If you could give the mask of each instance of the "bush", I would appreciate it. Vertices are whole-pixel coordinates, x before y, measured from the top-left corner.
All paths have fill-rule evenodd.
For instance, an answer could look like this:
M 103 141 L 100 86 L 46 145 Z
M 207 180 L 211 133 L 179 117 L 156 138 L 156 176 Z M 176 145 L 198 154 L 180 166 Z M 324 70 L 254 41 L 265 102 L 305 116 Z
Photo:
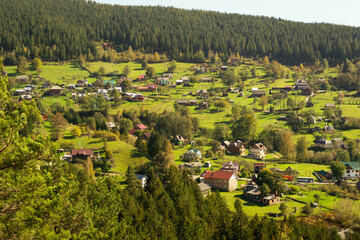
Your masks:
M 102 131 L 96 131 L 93 136 L 95 138 L 100 138 L 104 139 L 108 141 L 117 141 L 119 140 L 118 136 L 114 133 L 105 131 L 104 130 Z

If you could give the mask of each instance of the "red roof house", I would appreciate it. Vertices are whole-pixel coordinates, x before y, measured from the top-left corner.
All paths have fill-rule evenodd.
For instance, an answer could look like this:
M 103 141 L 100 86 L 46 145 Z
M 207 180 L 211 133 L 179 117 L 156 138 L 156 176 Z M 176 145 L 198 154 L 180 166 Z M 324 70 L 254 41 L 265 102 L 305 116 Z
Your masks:
M 85 160 L 89 157 L 92 158 L 94 157 L 94 153 L 93 150 L 89 149 L 73 149 L 70 154 L 72 158 L 72 160 L 79 159 Z
M 220 189 L 226 191 L 230 192 L 236 190 L 237 188 L 237 176 L 234 172 L 220 171 L 215 171 L 215 172 L 211 174 L 208 172 L 204 172 L 205 182 L 208 184 L 212 187 Z

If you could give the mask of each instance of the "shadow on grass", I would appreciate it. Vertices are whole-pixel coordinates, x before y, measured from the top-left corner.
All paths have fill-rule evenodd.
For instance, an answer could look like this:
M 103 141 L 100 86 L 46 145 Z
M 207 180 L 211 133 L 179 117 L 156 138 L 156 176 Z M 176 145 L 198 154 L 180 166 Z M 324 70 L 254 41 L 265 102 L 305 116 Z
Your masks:
M 147 154 L 144 153 L 137 150 L 131 150 L 131 158 L 135 158 L 148 157 Z
M 236 195 L 236 197 L 238 197 L 243 201 L 243 205 L 246 206 L 254 206 L 261 207 L 265 207 L 268 205 L 264 205 L 260 203 L 250 200 L 246 198 L 242 195 Z

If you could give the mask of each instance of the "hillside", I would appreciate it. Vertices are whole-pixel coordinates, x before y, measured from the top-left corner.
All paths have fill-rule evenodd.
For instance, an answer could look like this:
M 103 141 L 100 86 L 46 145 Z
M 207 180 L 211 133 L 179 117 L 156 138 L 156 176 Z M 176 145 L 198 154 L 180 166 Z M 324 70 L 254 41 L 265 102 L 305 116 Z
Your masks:
M 323 24 L 309 24 L 280 20 L 273 18 L 251 16 L 202 11 L 193 11 L 161 7 L 131 7 L 106 5 L 84 0 L 16 0 L 10 1 L 0 0 L 1 7 L 0 12 L 0 45 L 3 53 L 8 54 L 4 62 L 14 63 L 19 56 L 23 55 L 29 58 L 39 57 L 44 60 L 63 60 L 76 58 L 81 54 L 91 54 L 97 60 L 96 48 L 93 42 L 110 41 L 117 50 L 122 51 L 131 46 L 135 49 L 143 49 L 147 52 L 152 53 L 156 51 L 165 53 L 172 59 L 187 61 L 197 61 L 195 54 L 200 50 L 207 55 L 212 51 L 220 53 L 220 57 L 226 60 L 231 53 L 238 53 L 242 56 L 254 57 L 270 55 L 275 59 L 287 64 L 297 64 L 301 62 L 311 62 L 316 58 L 327 58 L 330 64 L 340 63 L 346 58 L 357 58 L 360 54 L 360 28 Z

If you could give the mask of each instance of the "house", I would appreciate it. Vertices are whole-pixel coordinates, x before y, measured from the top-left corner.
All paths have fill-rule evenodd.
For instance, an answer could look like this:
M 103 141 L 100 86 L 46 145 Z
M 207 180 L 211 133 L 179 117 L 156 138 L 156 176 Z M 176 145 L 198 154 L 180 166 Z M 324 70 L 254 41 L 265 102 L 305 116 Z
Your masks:
M 301 95 L 309 96 L 313 94 L 314 90 L 314 89 L 309 87 L 309 88 L 302 89 L 301 91 Z
M 251 182 L 250 183 L 246 185 L 244 192 L 244 197 L 250 200 L 254 201 L 259 202 L 265 205 L 272 205 L 279 204 L 280 202 L 280 200 L 279 195 L 275 194 L 270 194 L 266 196 L 262 196 L 261 193 L 260 189 L 255 183 Z
M 94 154 L 93 150 L 89 149 L 73 149 L 71 152 L 71 160 L 74 161 L 76 159 L 86 160 L 88 158 L 94 158 Z
M 113 122 L 107 122 L 108 129 L 111 130 L 116 127 L 115 123 Z
M 183 99 L 179 99 L 178 101 L 177 99 L 177 104 L 180 105 L 189 105 L 189 100 Z
M 53 86 L 47 91 L 50 93 L 48 94 L 52 96 L 57 95 L 61 95 L 62 93 L 62 88 L 58 86 Z
M 172 79 L 173 78 L 173 74 L 171 73 L 165 73 L 164 72 L 163 77 L 166 78 Z
M 266 95 L 265 91 L 259 90 L 254 90 L 251 96 L 252 97 L 258 97 L 265 96 Z
M 16 78 L 16 82 L 19 83 L 24 83 L 28 82 L 29 78 L 28 76 L 17 76 Z
M 339 148 L 346 149 L 348 148 L 347 144 L 343 142 L 344 141 L 340 138 L 333 138 L 331 141 L 334 148 Z
M 204 183 L 199 183 L 198 186 L 203 196 L 204 197 L 208 196 L 211 192 L 211 188 L 208 184 Z
M 196 91 L 196 96 L 199 96 L 203 99 L 208 99 L 209 97 L 209 95 L 206 89 L 201 89 Z
M 209 106 L 208 102 L 202 102 L 198 104 L 197 108 L 201 110 L 206 109 L 210 108 L 209 107 Z
M 236 174 L 238 174 L 239 166 L 237 163 L 233 163 L 232 161 L 228 162 L 225 162 L 220 170 L 220 171 L 233 172 Z
M 114 91 L 119 91 L 117 92 L 122 93 L 122 87 L 114 87 Z
M 197 168 L 201 168 L 203 165 L 203 163 L 199 162 L 188 162 L 190 163 L 180 164 L 180 167 Z
M 131 99 L 133 102 L 143 102 L 145 98 L 144 97 L 142 94 L 134 94 Z
M 243 143 L 239 140 L 236 141 L 232 142 L 231 142 L 227 148 L 227 151 L 232 154 L 237 155 L 245 156 L 246 154 L 246 149 Z
M 269 195 L 262 198 L 261 203 L 265 205 L 273 205 L 278 204 L 280 203 L 280 199 L 279 195 L 273 194 L 269 194 Z
M 333 176 L 331 171 L 328 171 L 323 170 L 319 171 L 314 171 L 313 174 L 314 175 L 321 181 L 324 180 L 332 180 Z M 299 177 L 298 178 L 299 180 Z
M 17 89 L 14 94 L 15 95 L 21 95 L 19 96 L 24 95 L 26 94 L 26 91 L 23 89 Z
M 335 128 L 331 125 L 326 125 L 323 129 L 323 131 L 327 133 L 331 133 L 335 132 Z
M 311 128 L 309 130 L 310 133 L 319 132 L 322 130 L 320 127 L 316 126 L 317 127 Z
M 254 144 L 250 149 L 250 155 L 256 158 L 261 159 L 265 158 L 266 156 L 267 148 L 261 143 L 256 143 L 258 144 Z
M 151 85 L 147 85 L 149 86 L 147 87 L 149 91 L 156 91 L 157 89 L 157 85 L 155 84 L 149 84 Z
M 298 171 L 294 169 L 290 166 L 284 170 L 283 173 L 284 173 L 288 175 L 297 175 L 300 173 Z
M 186 139 L 187 138 L 185 138 L 180 135 L 176 135 L 175 137 L 171 139 L 171 143 L 173 143 L 175 145 L 183 145 L 185 143 Z
M 147 141 L 147 139 L 148 141 L 151 135 L 151 132 L 144 132 L 143 135 L 143 139 Z
M 28 101 L 32 100 L 32 96 L 30 95 L 21 95 L 20 98 L 20 100 L 28 100 Z
M 205 183 L 209 184 L 211 187 L 230 192 L 236 190 L 237 188 L 237 176 L 234 172 L 220 171 L 215 171 L 213 174 L 211 171 L 207 173 L 209 174 L 205 174 Z
M 129 131 L 129 135 L 130 133 L 131 135 L 135 133 L 135 131 L 139 131 L 137 130 L 142 131 L 143 131 L 147 129 L 147 127 L 145 125 L 141 124 L 137 124 L 133 129 Z
M 81 79 L 77 81 L 76 86 L 79 87 L 85 87 L 89 85 L 87 84 L 89 84 L 87 79 Z
M 176 80 L 176 85 L 182 85 L 184 83 L 183 80 Z
M 100 95 L 104 97 L 104 99 L 109 100 L 108 94 L 108 90 L 106 89 L 98 89 L 98 93 L 99 97 Z
M 304 79 L 298 79 L 295 84 L 295 88 L 299 90 L 304 90 L 302 89 L 310 88 L 310 87 L 306 80 Z
M 136 173 L 137 180 L 139 180 L 141 184 L 141 186 L 143 189 L 146 185 L 146 181 L 147 177 L 145 175 L 137 174 Z
M 70 89 L 75 89 L 76 87 L 76 85 L 74 84 L 69 84 L 68 87 Z
M 143 87 L 145 86 L 139 86 L 138 89 L 140 92 L 148 91 L 149 90 L 147 86 Z
M 145 80 L 145 75 L 141 74 L 143 75 L 138 76 L 137 79 L 138 81 L 142 81 Z
M 191 149 L 184 154 L 183 155 L 183 159 L 189 160 L 192 159 L 198 160 L 202 157 L 202 153 L 197 149 Z
M 328 149 L 332 148 L 332 143 L 331 141 L 326 139 L 326 138 L 321 137 L 317 137 L 314 141 L 315 145 L 315 147 L 324 149 Z
M 226 66 L 221 66 L 221 70 L 224 71 L 225 71 L 230 67 Z
M 255 173 L 259 173 L 262 169 L 266 168 L 266 165 L 263 163 L 254 163 L 254 171 Z
M 227 92 L 222 92 L 222 96 L 224 97 L 228 97 L 229 93 Z
M 190 83 L 190 78 L 188 77 L 182 77 L 181 79 L 185 85 L 185 83 Z
M 158 78 L 157 83 L 163 85 L 164 86 L 165 85 L 169 85 L 170 83 L 170 82 L 169 78 L 163 77 L 162 78 Z
M 198 102 L 197 100 L 189 100 L 189 105 L 192 106 L 197 106 Z
M 71 97 L 74 101 L 77 97 L 77 93 L 76 92 L 72 92 L 71 95 Z
M 351 161 L 347 162 L 339 162 L 342 163 L 344 165 L 345 165 L 346 168 L 343 175 L 343 178 L 359 178 L 360 176 L 360 162 L 354 161 Z
M 326 103 L 325 106 L 325 108 L 335 108 L 335 103 Z

